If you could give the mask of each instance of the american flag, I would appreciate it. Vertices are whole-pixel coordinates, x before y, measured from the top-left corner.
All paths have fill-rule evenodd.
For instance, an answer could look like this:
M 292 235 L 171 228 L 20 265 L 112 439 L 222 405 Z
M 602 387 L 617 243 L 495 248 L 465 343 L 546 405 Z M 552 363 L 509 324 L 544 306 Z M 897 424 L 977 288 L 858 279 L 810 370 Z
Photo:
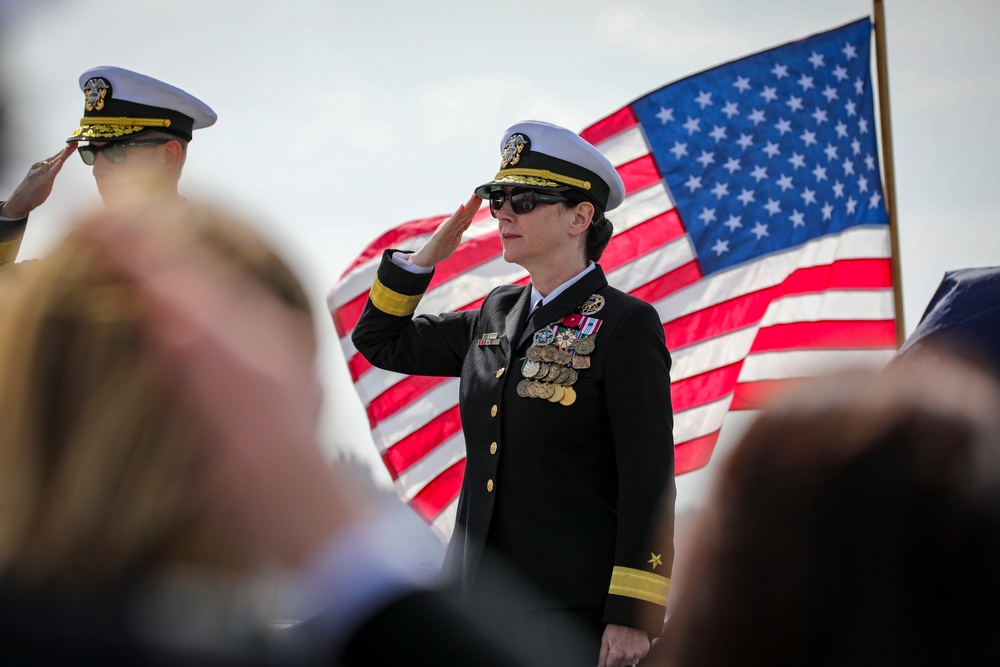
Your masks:
M 611 284 L 653 304 L 661 316 L 671 355 L 676 473 L 680 474 L 706 465 L 729 410 L 753 409 L 780 384 L 846 364 L 883 365 L 896 349 L 889 232 L 879 170 L 870 61 L 871 22 L 866 19 L 710 69 L 649 93 L 580 132 L 615 164 L 624 181 L 628 197 L 610 216 L 616 232 L 601 262 Z M 390 247 L 417 249 L 445 216 L 407 222 L 379 237 L 362 252 L 329 294 L 328 302 L 356 389 L 367 409 L 373 439 L 401 497 L 445 540 L 450 536 L 465 463 L 456 378 L 410 377 L 374 369 L 353 347 L 349 336 L 364 306 L 382 251 Z M 440 264 L 416 314 L 477 309 L 490 288 L 503 283 L 528 284 L 526 271 L 503 261 L 495 222 L 483 208 L 452 258 Z

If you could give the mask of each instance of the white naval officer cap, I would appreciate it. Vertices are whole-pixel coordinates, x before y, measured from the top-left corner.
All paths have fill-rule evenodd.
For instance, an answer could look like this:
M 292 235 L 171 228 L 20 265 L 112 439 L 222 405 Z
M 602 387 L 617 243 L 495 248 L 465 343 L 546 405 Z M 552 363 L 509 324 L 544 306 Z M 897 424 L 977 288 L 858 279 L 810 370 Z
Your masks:
M 169 132 L 189 141 L 194 130 L 210 126 L 218 119 L 216 113 L 206 104 L 192 95 L 176 87 L 149 76 L 123 68 L 111 66 L 98 66 L 85 71 L 79 78 L 79 85 L 85 96 L 85 107 L 80 126 L 67 141 L 92 140 L 110 142 L 126 140 L 151 130 Z
M 616 208 L 623 202 L 625 195 L 624 184 L 613 164 L 596 148 L 577 134 L 565 128 L 544 121 L 528 120 L 514 124 L 505 131 L 500 142 L 501 166 L 493 180 L 478 187 L 475 192 L 480 197 L 486 199 L 492 189 L 504 186 L 520 186 L 561 191 L 576 190 L 606 211 Z

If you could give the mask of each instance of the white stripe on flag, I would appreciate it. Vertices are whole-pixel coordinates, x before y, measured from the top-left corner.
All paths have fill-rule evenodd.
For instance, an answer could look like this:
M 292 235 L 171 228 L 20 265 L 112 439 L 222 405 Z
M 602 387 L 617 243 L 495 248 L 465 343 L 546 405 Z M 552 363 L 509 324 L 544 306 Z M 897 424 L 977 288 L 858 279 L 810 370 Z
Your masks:
M 432 530 L 443 542 L 448 543 L 454 527 L 457 515 L 458 494 L 455 498 L 448 504 L 430 524 Z
M 674 427 L 673 431 L 675 444 L 679 444 L 717 431 L 721 426 L 732 400 L 731 394 L 719 400 L 686 410 L 675 413 L 674 418 Z
M 758 353 L 749 355 L 743 365 L 739 378 L 740 382 L 771 380 L 819 375 L 850 368 L 881 369 L 895 353 L 895 349 L 845 349 L 843 350 L 800 350 Z
M 749 327 L 716 337 L 671 352 L 672 359 L 671 380 L 675 382 L 741 361 L 750 350 L 757 334 L 758 327 Z
M 638 123 L 627 130 L 621 132 L 594 146 L 617 167 L 650 154 L 649 147 Z
M 816 294 L 792 295 L 777 299 L 770 304 L 760 323 L 760 327 L 799 322 L 862 320 L 892 320 L 894 316 L 894 305 L 892 288 L 865 290 L 831 290 Z

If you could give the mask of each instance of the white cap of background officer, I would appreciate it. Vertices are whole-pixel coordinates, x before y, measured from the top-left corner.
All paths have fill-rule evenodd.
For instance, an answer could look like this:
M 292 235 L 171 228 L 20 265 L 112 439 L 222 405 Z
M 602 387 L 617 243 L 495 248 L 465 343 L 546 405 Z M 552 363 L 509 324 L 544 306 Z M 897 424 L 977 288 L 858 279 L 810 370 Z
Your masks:
M 168 132 L 190 142 L 194 130 L 210 126 L 216 122 L 218 116 L 208 105 L 192 95 L 176 87 L 149 76 L 115 66 L 99 66 L 86 71 L 79 77 L 79 85 L 85 96 L 84 112 L 79 127 L 67 141 L 71 142 L 84 140 L 104 142 L 128 141 L 148 131 Z

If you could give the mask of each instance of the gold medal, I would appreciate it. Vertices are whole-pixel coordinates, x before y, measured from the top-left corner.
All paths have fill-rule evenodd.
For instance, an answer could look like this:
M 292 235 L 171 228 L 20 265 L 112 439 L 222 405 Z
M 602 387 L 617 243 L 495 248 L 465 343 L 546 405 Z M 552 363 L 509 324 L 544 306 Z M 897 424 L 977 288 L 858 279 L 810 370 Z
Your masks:
M 555 391 L 554 385 L 547 383 L 539 383 L 539 388 L 537 393 L 537 397 L 545 399 L 549 399 L 553 395 Z
M 562 385 L 566 385 L 571 371 L 571 369 L 567 367 L 560 367 L 558 375 L 554 380 L 555 384 Z
M 594 351 L 595 347 L 593 340 L 586 338 L 578 339 L 573 346 L 573 350 L 580 355 L 589 355 Z
M 526 393 L 528 397 L 534 398 L 538 398 L 538 388 L 540 385 L 540 383 L 536 381 L 530 381 L 526 388 Z
M 556 348 L 550 346 L 546 346 L 541 348 L 541 360 L 545 362 L 552 362 L 555 360 L 554 356 Z
M 550 402 L 558 402 L 562 400 L 565 394 L 565 388 L 557 384 L 553 385 L 554 391 L 552 396 L 547 399 Z
M 585 369 L 591 367 L 591 358 L 586 355 L 577 355 L 573 357 L 572 363 L 572 367 L 576 369 Z
M 564 395 L 559 402 L 561 405 L 568 406 L 572 405 L 576 399 L 576 394 L 575 390 L 571 387 L 566 387 L 564 390 Z
M 569 368 L 569 376 L 563 384 L 567 386 L 573 385 L 578 381 L 579 375 L 577 371 L 573 368 Z
M 517 393 L 520 397 L 524 398 L 529 396 L 528 392 L 528 388 L 532 382 L 526 379 L 519 382 L 516 388 Z
M 541 347 L 535 345 L 531 345 L 526 352 L 526 356 L 529 361 L 537 362 L 542 361 L 541 355 L 542 351 Z

